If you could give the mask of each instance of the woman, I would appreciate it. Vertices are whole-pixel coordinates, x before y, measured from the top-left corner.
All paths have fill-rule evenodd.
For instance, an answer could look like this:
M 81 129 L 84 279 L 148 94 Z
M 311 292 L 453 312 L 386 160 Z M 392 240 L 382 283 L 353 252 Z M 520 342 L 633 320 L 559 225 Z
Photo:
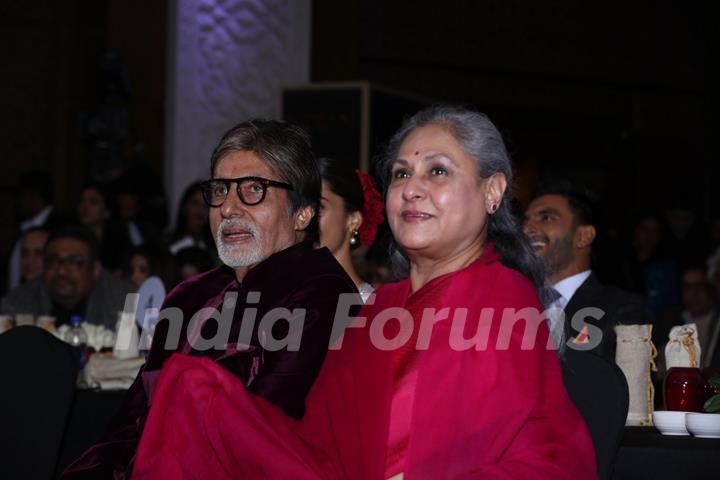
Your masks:
M 362 245 L 369 247 L 373 242 L 377 233 L 378 224 L 383 222 L 381 198 L 375 187 L 375 182 L 371 177 L 361 172 L 351 170 L 339 162 L 328 158 L 322 158 L 318 160 L 322 177 L 322 189 L 320 211 L 320 237 L 321 245 L 329 249 L 356 285 L 363 301 L 367 300 L 373 289 L 371 285 L 361 279 L 353 266 L 351 251 Z
M 131 241 L 126 231 L 112 217 L 111 203 L 107 193 L 108 187 L 95 183 L 91 183 L 83 188 L 77 208 L 77 215 L 79 223 L 83 225 L 93 232 L 100 245 L 100 259 L 104 267 L 118 274 L 122 267 L 122 260 L 132 247 Z
M 510 210 L 507 187 L 511 180 L 510 162 L 499 132 L 484 115 L 454 107 L 436 107 L 420 112 L 406 122 L 390 143 L 389 152 L 378 170 L 386 181 L 386 216 L 398 246 L 395 257 L 398 270 L 408 275 L 403 282 L 382 286 L 334 346 L 307 400 L 307 413 L 299 423 L 285 418 L 278 409 L 249 395 L 231 375 L 213 363 L 179 356 L 166 364 L 139 447 L 135 478 L 194 471 L 208 478 L 320 478 L 381 479 L 385 478 L 582 479 L 596 477 L 593 448 L 584 423 L 564 391 L 556 352 L 551 348 L 536 289 L 542 285 L 542 272 Z M 508 313 L 527 322 L 506 322 Z
M 208 216 L 208 208 L 203 199 L 202 194 L 201 182 L 194 182 L 185 189 L 180 201 L 176 223 L 176 228 L 169 249 L 171 254 L 175 255 L 184 248 L 195 247 L 205 250 L 213 248 L 214 244 L 210 230 Z

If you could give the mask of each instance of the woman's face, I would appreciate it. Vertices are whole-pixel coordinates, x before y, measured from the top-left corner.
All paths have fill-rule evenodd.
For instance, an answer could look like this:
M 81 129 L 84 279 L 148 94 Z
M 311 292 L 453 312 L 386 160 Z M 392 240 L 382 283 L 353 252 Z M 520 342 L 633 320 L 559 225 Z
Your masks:
M 354 215 L 346 211 L 343 199 L 332 191 L 327 182 L 323 179 L 319 222 L 320 224 L 320 242 L 321 246 L 327 247 L 337 258 L 343 251 L 349 255 L 350 249 L 349 243 L 353 230 L 359 228 L 360 221 L 361 217 L 359 212 L 355 212 Z
M 487 219 L 486 194 L 487 182 L 479 177 L 478 167 L 473 159 L 465 153 L 446 127 L 438 124 L 430 124 L 416 129 L 410 133 L 402 144 L 392 166 L 391 181 L 387 195 L 386 206 L 389 225 L 398 244 L 411 259 L 426 259 L 439 261 L 456 259 L 463 259 L 465 254 L 471 254 L 480 250 L 485 241 Z
M 150 275 L 150 270 L 148 262 L 144 255 L 133 254 L 130 260 L 131 281 L 138 289 L 142 284 Z
M 209 229 L 208 222 L 208 218 L 209 210 L 203 199 L 201 191 L 197 190 L 190 195 L 185 203 L 184 210 L 186 218 L 186 223 L 188 231 L 199 236 L 203 234 L 205 229 Z
M 78 207 L 78 217 L 81 223 L 86 226 L 91 227 L 99 225 L 103 223 L 109 215 L 109 210 L 104 198 L 95 188 L 88 188 L 82 192 L 81 198 Z

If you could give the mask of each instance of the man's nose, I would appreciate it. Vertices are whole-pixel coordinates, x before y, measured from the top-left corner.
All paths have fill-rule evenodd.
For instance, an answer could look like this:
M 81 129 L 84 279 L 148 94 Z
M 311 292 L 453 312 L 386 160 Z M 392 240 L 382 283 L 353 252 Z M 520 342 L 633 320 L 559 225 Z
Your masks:
M 537 231 L 536 227 L 531 219 L 527 218 L 524 220 L 523 227 L 523 231 L 526 236 L 529 236 L 535 233 L 537 233 Z
M 223 218 L 229 218 L 241 215 L 244 215 L 246 206 L 240 199 L 237 190 L 237 185 L 231 184 L 226 198 L 223 204 L 219 207 Z

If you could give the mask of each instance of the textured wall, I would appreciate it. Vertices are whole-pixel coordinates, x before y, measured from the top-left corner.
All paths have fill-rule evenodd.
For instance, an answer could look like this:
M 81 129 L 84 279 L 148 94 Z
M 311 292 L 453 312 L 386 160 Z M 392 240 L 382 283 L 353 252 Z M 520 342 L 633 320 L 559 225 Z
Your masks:
M 208 177 L 209 157 L 221 134 L 239 121 L 254 117 L 279 118 L 281 113 L 281 93 L 284 86 L 309 81 L 311 0 L 177 0 L 169 4 L 168 80 L 166 130 L 166 185 L 174 210 L 185 186 L 194 180 Z

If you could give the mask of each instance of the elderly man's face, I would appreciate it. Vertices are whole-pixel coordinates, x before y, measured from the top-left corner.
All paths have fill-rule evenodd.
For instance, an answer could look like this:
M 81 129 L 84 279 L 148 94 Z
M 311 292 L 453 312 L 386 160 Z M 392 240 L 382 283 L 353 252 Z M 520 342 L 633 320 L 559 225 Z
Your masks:
M 72 308 L 88 297 L 100 275 L 101 267 L 99 261 L 93 261 L 91 257 L 91 251 L 88 245 L 82 241 L 74 238 L 57 238 L 48 244 L 45 251 L 43 278 L 45 287 L 49 295 L 54 302 L 68 308 Z
M 237 194 L 237 184 L 233 183 L 226 199 L 220 207 L 211 207 L 209 215 L 211 230 L 216 242 L 220 258 L 225 264 L 234 268 L 239 279 L 243 277 L 247 270 L 271 255 L 296 243 L 301 239 L 300 231 L 305 229 L 312 216 L 312 211 L 307 207 L 291 215 L 288 193 L 284 188 L 268 187 L 264 200 L 257 205 L 249 206 L 242 203 Z M 214 178 L 227 179 L 251 176 L 256 176 L 277 181 L 283 181 L 256 153 L 246 151 L 237 151 L 224 156 L 215 167 Z

